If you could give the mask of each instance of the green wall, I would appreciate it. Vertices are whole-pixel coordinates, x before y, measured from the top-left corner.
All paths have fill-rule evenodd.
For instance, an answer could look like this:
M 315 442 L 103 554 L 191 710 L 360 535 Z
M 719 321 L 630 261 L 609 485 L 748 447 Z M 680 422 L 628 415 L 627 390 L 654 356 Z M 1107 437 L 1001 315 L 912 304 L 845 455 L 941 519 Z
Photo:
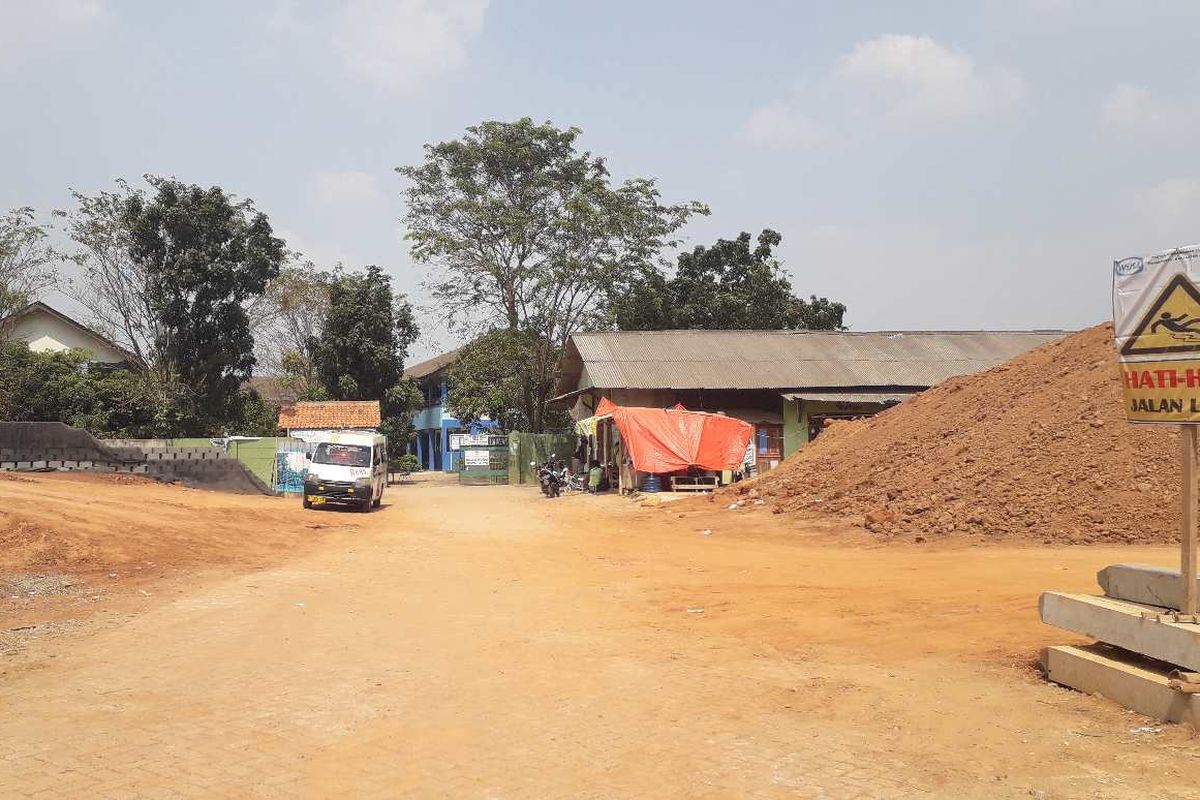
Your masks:
M 269 486 L 274 487 L 275 483 L 274 477 L 276 465 L 277 442 L 280 440 L 271 436 L 262 439 L 250 440 L 234 440 L 229 442 L 228 452 L 244 464 L 249 471 Z
M 830 413 L 872 416 L 881 410 L 880 405 L 822 401 L 791 401 L 784 399 L 784 418 L 785 456 L 789 456 L 797 449 L 807 443 L 810 415 L 818 415 Z
M 782 398 L 783 407 L 782 414 L 784 433 L 784 457 L 786 458 L 793 454 L 801 446 L 807 442 L 807 416 L 802 413 L 802 403 L 797 401 Z

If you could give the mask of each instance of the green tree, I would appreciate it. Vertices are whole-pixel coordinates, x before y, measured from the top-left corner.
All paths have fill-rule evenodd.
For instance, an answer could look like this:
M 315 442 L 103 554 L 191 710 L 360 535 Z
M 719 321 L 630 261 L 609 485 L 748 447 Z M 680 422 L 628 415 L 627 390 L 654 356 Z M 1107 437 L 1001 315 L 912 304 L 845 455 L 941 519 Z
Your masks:
M 782 238 L 777 232 L 766 228 L 758 235 L 756 247 L 751 248 L 751 234 L 743 232 L 734 240 L 720 239 L 710 247 L 698 246 L 679 255 L 674 275 L 668 276 L 656 269 L 644 270 L 638 279 L 615 294 L 612 300 L 612 320 L 622 330 L 697 329 L 793 329 L 844 330 L 845 305 L 812 295 L 808 300 L 794 294 L 791 283 L 774 253 Z
M 49 244 L 46 229 L 37 222 L 33 208 L 22 207 L 0 214 L 0 319 L 8 315 L 36 299 L 39 293 L 56 284 L 58 274 L 53 265 L 58 256 Z
M 251 200 L 236 200 L 219 187 L 204 188 L 170 179 L 146 176 L 155 193 L 151 199 L 137 191 L 124 197 L 122 221 L 127 234 L 130 259 L 144 274 L 147 299 L 158 322 L 154 345 L 158 376 L 174 401 L 180 405 L 184 432 L 198 434 L 213 432 L 238 416 L 238 407 L 246 402 L 239 389 L 255 365 L 249 316 L 244 305 L 263 293 L 269 281 L 277 275 L 285 255 L 284 241 L 274 236 L 266 216 L 255 210 Z
M 475 334 L 499 327 L 509 332 L 515 341 L 536 343 L 525 351 L 527 361 L 518 368 L 521 410 L 531 431 L 546 428 L 546 408 L 563 345 L 572 333 L 603 321 L 610 293 L 655 263 L 662 249 L 677 244 L 673 236 L 691 215 L 709 213 L 701 203 L 664 204 L 654 180 L 636 177 L 614 186 L 604 159 L 576 149 L 579 128 L 559 129 L 548 122 L 538 125 L 526 117 L 513 123 L 490 121 L 469 128 L 461 139 L 426 146 L 423 164 L 397 168 L 408 181 L 406 225 L 415 261 L 439 268 L 428 286 L 451 327 Z
M 377 400 L 381 402 L 382 428 L 395 450 L 411 433 L 410 414 L 420 403 L 420 393 L 414 382 L 403 378 L 403 365 L 408 349 L 418 333 L 411 305 L 403 294 L 393 294 L 389 277 L 373 264 L 363 272 L 339 275 L 330 286 L 328 311 L 318 340 L 311 343 L 313 369 L 322 391 L 330 398 L 340 400 Z
M 123 369 L 109 369 L 88 364 L 88 354 L 81 350 L 58 352 L 32 352 L 23 341 L 0 341 L 0 419 L 15 421 L 58 421 L 86 429 L 98 436 L 143 437 L 173 435 L 175 423 L 147 374 Z
M 467 425 L 486 417 L 496 421 L 507 431 L 531 429 L 524 403 L 524 386 L 532 384 L 539 370 L 529 368 L 536 363 L 537 354 L 545 348 L 531 333 L 497 328 L 478 337 L 461 349 L 455 362 L 447 371 L 448 383 L 447 407 L 450 413 Z M 536 387 L 539 391 L 548 392 L 551 387 Z

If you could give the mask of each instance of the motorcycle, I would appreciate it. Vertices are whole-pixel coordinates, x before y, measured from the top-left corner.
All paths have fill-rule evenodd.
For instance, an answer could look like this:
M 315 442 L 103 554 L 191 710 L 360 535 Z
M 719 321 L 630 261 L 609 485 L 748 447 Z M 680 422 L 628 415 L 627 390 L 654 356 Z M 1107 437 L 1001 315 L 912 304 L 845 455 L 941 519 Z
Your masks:
M 561 474 L 564 487 L 569 492 L 580 492 L 582 493 L 587 491 L 587 477 L 586 473 L 571 473 L 568 468 L 564 466 Z
M 548 460 L 539 467 L 535 462 L 530 462 L 530 466 L 536 468 L 536 473 L 541 491 L 545 496 L 553 498 L 559 496 L 564 482 L 562 472 L 554 468 L 552 460 Z M 555 458 L 551 454 L 551 459 Z

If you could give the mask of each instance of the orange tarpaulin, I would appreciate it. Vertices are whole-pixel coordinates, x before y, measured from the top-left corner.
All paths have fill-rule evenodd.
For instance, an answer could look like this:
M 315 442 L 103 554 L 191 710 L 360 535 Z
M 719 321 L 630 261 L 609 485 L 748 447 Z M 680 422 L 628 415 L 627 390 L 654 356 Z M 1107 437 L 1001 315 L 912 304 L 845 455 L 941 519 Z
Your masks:
M 742 464 L 754 427 L 741 420 L 719 415 L 681 410 L 634 407 L 620 407 L 613 405 L 610 410 L 635 469 L 642 472 L 663 473 L 684 470 L 691 466 L 713 471 L 739 468 Z

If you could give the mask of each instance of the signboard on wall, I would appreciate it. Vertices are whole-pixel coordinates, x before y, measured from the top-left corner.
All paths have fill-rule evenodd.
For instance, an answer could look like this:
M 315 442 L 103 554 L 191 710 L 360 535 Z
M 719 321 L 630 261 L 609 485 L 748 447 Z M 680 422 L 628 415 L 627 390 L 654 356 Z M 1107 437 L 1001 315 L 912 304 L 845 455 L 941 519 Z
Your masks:
M 478 466 L 486 467 L 490 466 L 490 450 L 485 450 L 472 449 L 463 451 L 464 463 L 467 467 Z
M 470 447 L 497 447 L 506 446 L 508 442 L 508 434 L 496 434 L 478 433 L 474 434 L 464 433 L 456 433 L 448 435 L 448 446 L 450 450 L 455 451 Z
M 1114 262 L 1113 295 L 1115 336 L 1120 365 L 1125 415 L 1130 422 L 1200 424 L 1200 286 L 1200 245 L 1127 258 Z

